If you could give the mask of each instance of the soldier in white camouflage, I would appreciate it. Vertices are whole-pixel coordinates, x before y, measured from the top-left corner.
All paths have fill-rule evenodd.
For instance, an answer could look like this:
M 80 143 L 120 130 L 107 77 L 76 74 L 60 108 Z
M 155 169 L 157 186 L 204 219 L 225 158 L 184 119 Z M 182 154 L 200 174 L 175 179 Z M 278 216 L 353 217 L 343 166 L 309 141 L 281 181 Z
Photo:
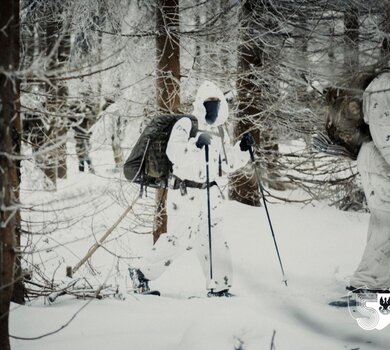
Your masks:
M 84 172 L 87 166 L 90 173 L 95 173 L 89 154 L 90 148 L 90 137 L 91 135 L 90 128 L 92 125 L 93 111 L 92 107 L 87 104 L 83 102 L 76 103 L 78 104 L 73 104 L 70 108 L 73 114 L 69 119 L 71 123 L 71 126 L 74 132 L 74 136 L 76 144 L 76 151 L 79 162 L 79 171 Z
M 367 243 L 360 264 L 350 280 L 350 289 L 386 290 L 390 289 L 390 72 L 383 72 L 374 79 L 364 91 L 362 108 L 365 122 L 368 126 L 372 137 L 372 141 L 364 142 L 359 152 L 357 162 L 370 213 Z

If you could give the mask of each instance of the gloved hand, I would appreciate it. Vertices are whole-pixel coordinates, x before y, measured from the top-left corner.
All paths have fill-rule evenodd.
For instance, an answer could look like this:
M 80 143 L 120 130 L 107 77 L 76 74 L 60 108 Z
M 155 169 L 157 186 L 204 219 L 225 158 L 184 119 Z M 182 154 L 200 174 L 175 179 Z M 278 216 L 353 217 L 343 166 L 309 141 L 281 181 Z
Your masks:
M 211 137 L 208 133 L 204 132 L 205 133 L 200 134 L 196 142 L 196 146 L 201 149 L 206 145 L 210 145 L 211 141 Z
M 242 138 L 239 145 L 241 150 L 241 151 L 245 152 L 249 150 L 254 144 L 255 146 L 255 141 L 252 135 L 248 132 L 249 133 L 245 133 Z

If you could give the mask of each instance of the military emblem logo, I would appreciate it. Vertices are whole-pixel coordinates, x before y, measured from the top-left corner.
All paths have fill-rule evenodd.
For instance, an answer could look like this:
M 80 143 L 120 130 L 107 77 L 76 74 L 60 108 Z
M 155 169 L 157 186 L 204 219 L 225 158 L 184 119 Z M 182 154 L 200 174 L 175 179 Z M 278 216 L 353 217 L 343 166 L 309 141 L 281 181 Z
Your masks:
M 390 293 L 351 293 L 348 307 L 351 315 L 357 322 L 360 327 L 366 330 L 372 330 L 374 329 L 381 330 L 390 324 Z

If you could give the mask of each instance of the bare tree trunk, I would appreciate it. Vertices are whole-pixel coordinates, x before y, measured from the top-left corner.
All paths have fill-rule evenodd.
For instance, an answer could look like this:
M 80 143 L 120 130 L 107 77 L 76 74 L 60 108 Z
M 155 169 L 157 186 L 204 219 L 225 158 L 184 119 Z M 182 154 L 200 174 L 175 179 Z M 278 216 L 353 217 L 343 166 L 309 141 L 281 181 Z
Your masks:
M 24 23 L 21 23 L 21 53 L 20 51 L 21 67 L 22 69 L 26 69 L 30 66 L 34 59 L 35 47 L 35 25 L 33 20 L 25 19 Z
M 45 170 L 46 175 L 56 184 L 57 178 L 66 178 L 67 173 L 66 158 L 66 145 L 67 121 L 64 116 L 65 112 L 66 99 L 68 94 L 67 87 L 65 82 L 59 82 L 55 79 L 51 79 L 46 85 L 46 89 L 48 94 L 47 103 L 47 110 L 49 114 L 50 126 L 48 133 L 48 138 L 45 146 L 50 146 L 57 144 L 55 148 L 46 155 L 48 159 L 47 166 Z M 47 23 L 46 32 L 47 45 L 46 52 L 49 62 L 47 70 L 52 71 L 62 69 L 69 55 L 70 47 L 70 36 L 67 29 L 67 24 L 57 20 L 55 12 L 46 14 L 49 18 Z
M 359 65 L 359 13 L 357 7 L 349 7 L 344 14 L 345 38 L 346 42 L 344 54 L 344 62 L 345 68 L 347 73 L 353 73 L 358 71 Z
M 388 66 L 388 62 L 390 58 L 390 43 L 388 38 L 386 37 L 382 39 L 380 55 L 380 66 L 382 67 L 386 67 Z M 390 30 L 387 32 L 390 33 Z
M 15 239 L 16 241 L 14 273 L 14 277 L 12 301 L 19 304 L 24 304 L 25 289 L 23 281 L 23 276 L 21 260 L 22 260 L 21 249 L 21 221 L 20 210 L 16 210 L 15 214 Z M 12 137 L 13 141 L 13 153 L 19 155 L 21 151 L 22 127 L 21 118 L 19 114 L 17 116 L 14 122 L 13 133 Z M 21 160 L 15 160 L 14 162 L 16 166 L 16 174 L 11 175 L 12 184 L 14 200 L 16 204 L 20 204 L 20 193 L 21 171 Z M 21 82 L 17 81 L 17 87 L 15 95 L 20 98 L 19 86 Z M 19 100 L 15 101 L 15 106 L 19 108 L 20 107 Z M 15 113 L 20 113 L 16 111 Z
M 61 119 L 60 126 L 58 132 L 59 137 L 63 137 L 66 139 L 66 135 L 68 130 L 68 123 L 67 119 L 64 115 L 68 112 L 67 104 L 68 90 L 66 82 L 60 81 L 57 86 L 57 108 L 61 115 Z M 65 66 L 69 58 L 71 41 L 69 30 L 69 22 L 59 24 L 61 40 L 59 44 L 57 55 L 57 69 L 63 69 Z M 66 140 L 62 145 L 58 150 L 58 178 L 62 179 L 67 177 L 67 165 L 66 163 L 67 155 Z
M 178 112 L 180 105 L 180 39 L 178 35 L 179 27 L 179 0 L 158 0 L 158 5 L 156 11 L 156 23 L 158 35 L 156 37 L 157 61 L 157 104 L 160 110 L 166 112 L 174 113 Z
M 21 130 L 19 110 L 19 82 L 15 79 L 0 73 L 0 160 L 0 203 L 1 211 L 0 240 L 0 346 L 2 350 L 10 350 L 9 335 L 9 308 L 13 290 L 14 276 L 15 253 L 17 249 L 17 237 L 20 231 L 19 202 L 19 181 L 17 163 L 12 156 L 17 156 L 20 149 L 20 140 Z M 0 57 L 0 70 L 12 72 L 17 70 L 19 66 L 19 1 L 4 0 L 0 14 L 0 46 L 2 50 Z
M 259 42 L 253 40 L 251 33 L 252 27 L 256 21 L 253 0 L 245 2 L 242 6 L 240 14 L 241 32 L 241 44 L 238 49 L 238 77 L 236 83 L 238 95 L 238 105 L 237 120 L 234 129 L 234 133 L 235 141 L 241 138 L 244 133 L 250 130 L 258 145 L 260 139 L 259 130 L 254 128 L 254 123 L 248 118 L 260 114 L 260 101 L 262 89 L 254 84 L 255 80 L 251 70 L 255 68 L 260 68 L 263 64 L 262 50 Z M 260 206 L 260 197 L 257 183 L 252 169 L 245 169 L 239 171 L 231 176 L 230 197 L 242 203 L 254 206 Z
M 280 179 L 278 168 L 279 148 L 275 138 L 275 132 L 276 116 L 270 107 L 275 103 L 275 93 L 271 89 L 277 76 L 274 71 L 277 66 L 278 52 L 275 48 L 276 44 L 281 42 L 272 34 L 281 30 L 276 19 L 281 14 L 276 10 L 274 4 L 268 0 L 259 1 L 253 0 L 248 0 L 241 5 L 240 20 L 241 35 L 240 40 L 238 64 L 238 77 L 236 82 L 239 100 L 237 122 L 234 133 L 236 140 L 241 137 L 243 133 L 249 131 L 253 134 L 258 146 L 254 149 L 256 157 L 266 168 L 264 179 L 271 188 L 278 190 L 283 190 L 284 186 Z M 252 170 L 248 168 L 232 176 L 231 197 L 243 203 L 255 206 L 259 205 L 259 190 Z
M 47 93 L 46 109 L 50 114 L 47 119 L 50 120 L 50 128 L 47 132 L 47 135 L 44 147 L 53 145 L 56 141 L 56 135 L 58 119 L 56 116 L 58 112 L 57 107 L 57 82 L 56 80 L 46 83 L 45 89 Z M 56 69 L 56 54 L 52 52 L 57 40 L 57 23 L 52 19 L 48 19 L 46 25 L 45 31 L 46 39 L 46 52 L 49 62 L 47 69 L 50 71 Z M 44 156 L 46 161 L 44 170 L 46 175 L 52 181 L 55 186 L 57 182 L 57 150 L 56 148 L 48 152 L 45 152 Z M 46 16 L 50 16 L 50 14 L 46 12 Z
M 156 37 L 157 61 L 157 104 L 159 109 L 164 112 L 175 113 L 179 112 L 180 102 L 180 39 L 178 35 L 179 27 L 179 0 L 158 0 L 156 11 L 156 25 L 158 34 Z M 153 235 L 156 242 L 159 236 L 167 231 L 166 196 L 166 189 L 161 189 L 156 192 L 156 212 L 155 229 Z
M 106 29 L 109 3 L 103 0 L 99 0 L 98 5 L 98 14 L 97 18 L 94 22 L 95 29 L 94 27 L 95 33 L 97 30 L 97 44 L 96 53 L 97 59 L 100 63 L 98 65 L 99 70 L 103 68 L 101 61 L 103 56 L 103 35 L 102 31 Z M 98 115 L 101 111 L 100 100 L 95 98 L 93 104 L 93 116 L 89 127 L 92 127 L 96 123 Z M 113 18 L 110 20 L 114 23 L 111 24 L 113 33 L 120 33 L 121 24 L 119 20 L 115 18 Z M 99 73 L 99 75 L 97 80 L 96 95 L 101 97 L 102 89 L 102 73 Z M 119 40 L 116 37 L 114 40 L 115 41 Z
M 16 210 L 14 220 L 15 226 L 15 237 L 16 243 L 15 255 L 14 276 L 12 301 L 19 304 L 24 304 L 25 288 L 23 281 L 23 276 L 21 260 L 22 260 L 21 247 L 21 221 L 20 210 Z M 15 82 L 15 99 L 14 106 L 19 109 L 14 111 L 16 117 L 13 123 L 13 134 L 12 132 L 13 150 L 14 154 L 20 155 L 21 151 L 21 143 L 23 130 L 22 129 L 22 124 L 20 114 L 20 82 L 19 80 Z M 21 159 L 14 161 L 16 168 L 16 174 L 11 174 L 12 185 L 14 200 L 17 206 L 20 202 L 20 194 L 21 172 Z M 17 58 L 20 59 L 20 54 Z

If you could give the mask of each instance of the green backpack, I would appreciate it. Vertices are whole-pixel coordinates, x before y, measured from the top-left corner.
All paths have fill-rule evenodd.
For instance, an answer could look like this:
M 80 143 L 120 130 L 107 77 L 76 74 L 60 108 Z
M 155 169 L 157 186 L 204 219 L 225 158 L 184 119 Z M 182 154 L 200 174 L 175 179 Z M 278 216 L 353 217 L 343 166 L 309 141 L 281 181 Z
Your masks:
M 364 91 L 371 82 L 377 75 L 377 73 L 369 72 L 360 72 L 340 82 L 334 87 L 329 88 L 326 93 L 326 101 L 328 106 L 328 110 L 326 122 L 326 127 L 327 135 L 334 144 L 345 148 L 348 156 L 353 159 L 356 159 L 361 146 L 364 142 L 371 139 L 369 127 L 364 121 L 362 106 L 363 95 Z
M 153 118 L 143 131 L 131 152 L 124 165 L 124 174 L 127 180 L 141 184 L 141 186 L 147 186 L 155 188 L 163 188 L 167 186 L 169 177 L 172 172 L 172 163 L 166 155 L 166 149 L 173 126 L 178 120 L 184 117 L 191 119 L 192 124 L 192 128 L 190 133 L 190 137 L 195 137 L 198 131 L 198 123 L 196 118 L 191 115 L 163 115 Z

